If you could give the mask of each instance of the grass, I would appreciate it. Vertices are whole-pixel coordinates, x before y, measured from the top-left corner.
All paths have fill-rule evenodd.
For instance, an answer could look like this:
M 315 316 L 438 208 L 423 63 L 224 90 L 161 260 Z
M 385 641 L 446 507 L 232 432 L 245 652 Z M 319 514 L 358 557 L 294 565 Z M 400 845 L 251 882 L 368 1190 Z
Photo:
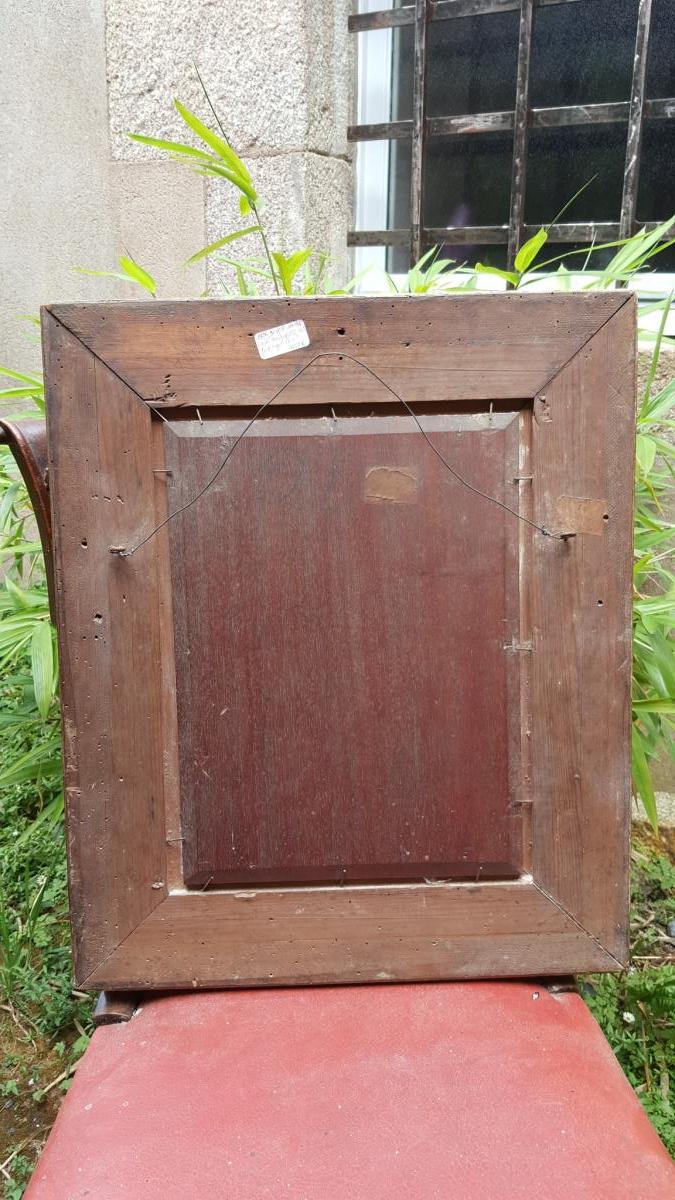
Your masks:
M 0 1174 L 6 1200 L 20 1199 L 79 1058 L 87 1045 L 91 1029 L 92 997 L 74 990 L 72 983 L 64 836 L 62 823 L 36 820 L 54 798 L 48 787 L 39 792 L 33 783 L 0 790 L 0 1081 Z M 3 751 L 18 753 L 23 747 L 10 744 L 22 735 L 14 730 L 3 730 Z M 11 687 L 3 689 L 3 708 L 20 701 Z M 42 737 L 54 735 L 48 723 Z
M 632 853 L 631 896 L 631 969 L 618 975 L 589 976 L 580 981 L 580 991 L 603 1030 L 624 1072 L 668 1150 L 675 1156 L 675 931 L 671 923 L 675 923 L 675 829 L 655 835 L 644 825 L 634 832 Z

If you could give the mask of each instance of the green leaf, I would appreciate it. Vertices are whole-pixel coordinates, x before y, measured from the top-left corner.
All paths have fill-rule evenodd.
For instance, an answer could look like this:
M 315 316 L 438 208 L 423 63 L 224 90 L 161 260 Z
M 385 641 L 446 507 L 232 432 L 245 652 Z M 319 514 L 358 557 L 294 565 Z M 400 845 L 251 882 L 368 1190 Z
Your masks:
M 294 253 L 287 257 L 278 252 L 271 252 L 286 295 L 292 295 L 293 280 L 299 271 L 312 255 L 314 249 L 308 248 Z
M 506 271 L 480 262 L 476 262 L 474 269 L 478 274 L 483 274 L 490 275 L 504 279 L 516 286 L 519 281 L 519 275 L 514 272 Z
M 0 771 L 0 786 L 4 787 L 27 781 L 46 779 L 58 779 L 61 774 L 61 757 L 58 739 L 51 743 L 44 744 L 39 743 L 24 755 L 9 764 Z M 49 753 L 46 752 L 49 747 Z
M 121 257 L 119 261 L 122 271 L 112 271 L 87 268 L 76 266 L 71 269 L 82 274 L 96 277 L 116 279 L 128 283 L 132 282 L 139 285 L 154 296 L 156 287 L 154 279 L 129 257 Z
M 167 151 L 178 157 L 187 157 L 210 161 L 212 156 L 208 155 L 203 151 L 186 144 L 165 140 L 155 138 L 137 134 L 129 133 L 127 136 L 132 140 L 141 144 L 147 145 Z
M 42 546 L 40 542 L 27 542 L 21 541 L 14 543 L 7 539 L 3 539 L 0 543 L 0 553 L 7 555 L 19 555 L 42 554 Z
M 235 268 L 235 272 L 239 293 L 242 297 L 247 297 L 253 294 L 253 290 L 249 285 L 246 280 L 244 272 L 241 266 L 237 265 Z
M 125 256 L 121 256 L 118 261 L 123 270 L 127 276 L 142 287 L 154 297 L 156 293 L 156 283 L 153 277 L 130 257 Z
M 644 713 L 668 713 L 675 714 L 675 699 L 650 699 L 646 700 L 637 700 L 632 703 L 633 710 L 638 717 Z
M 35 627 L 31 641 L 31 667 L 36 701 L 39 712 L 43 719 L 47 718 L 54 692 L 54 665 L 52 629 L 47 621 L 41 621 Z
M 229 144 L 211 130 L 194 114 L 183 105 L 178 99 L 174 97 L 174 105 L 177 111 L 189 128 L 216 153 L 223 162 L 241 181 L 241 189 L 255 202 L 255 192 L 252 186 L 252 180 L 248 170 L 243 162 Z
M 673 225 L 675 218 L 672 217 L 649 232 L 644 228 L 639 231 L 625 242 L 602 271 L 598 283 L 599 287 L 608 287 L 611 283 L 623 280 L 636 271 L 650 255 L 649 251 L 660 252 L 666 245 L 659 246 L 660 241 Z
M 514 265 L 517 272 L 523 274 L 530 266 L 548 239 L 548 233 L 546 228 L 542 227 L 530 238 L 522 245 L 516 255 Z
M 125 273 L 99 269 L 95 269 L 78 266 L 71 268 L 78 273 L 91 276 L 105 278 L 114 278 L 125 282 L 129 282 L 129 276 Z
M 647 817 L 654 831 L 658 832 L 658 819 L 655 795 L 650 770 L 641 735 L 637 726 L 633 723 L 632 730 L 632 774 L 635 791 L 641 798 Z
M 650 636 L 647 650 L 642 653 L 641 663 L 651 682 L 662 698 L 675 698 L 675 643 L 660 630 Z
M 662 342 L 665 332 L 665 327 L 669 313 L 673 298 L 673 293 L 671 292 L 664 302 L 656 340 L 654 346 L 649 370 L 645 386 L 643 400 L 640 415 L 642 414 L 642 409 L 649 404 L 651 389 L 655 376 L 660 355 Z
M 63 792 L 59 792 L 39 813 L 23 831 L 15 841 L 14 845 L 19 846 L 34 835 L 35 830 L 45 823 L 52 825 L 59 824 L 63 815 L 64 801 Z M 60 757 L 57 746 L 57 757 L 54 761 L 59 763 L 59 771 L 52 773 L 58 777 L 60 773 Z
M 666 384 L 654 397 L 651 397 L 643 403 L 640 414 L 640 419 L 653 421 L 666 416 L 675 406 L 675 378 Z
M 41 385 L 31 387 L 0 389 L 0 399 L 7 399 L 31 397 L 43 391 Z
M 259 276 L 271 281 L 273 277 L 270 271 L 253 266 L 225 256 L 219 256 L 217 260 L 219 262 L 237 269 L 245 271 L 248 274 Z
M 42 389 L 44 385 L 43 380 L 41 375 L 37 375 L 22 373 L 4 366 L 0 366 L 0 376 L 4 376 L 32 385 L 37 389 Z
M 5 527 L 12 513 L 12 509 L 22 492 L 22 484 L 18 481 L 13 482 L 15 483 L 10 484 L 0 502 L 0 530 L 5 530 Z
M 227 244 L 251 234 L 260 232 L 261 228 L 258 224 L 234 232 L 217 241 L 210 244 L 194 254 L 186 261 L 186 266 L 191 265 L 220 249 Z
M 638 464 L 643 475 L 647 476 L 651 472 L 656 454 L 656 446 L 654 440 L 650 437 L 643 434 L 638 434 L 636 438 L 636 453 Z
M 239 199 L 240 216 L 249 216 L 253 211 L 250 199 L 246 194 L 242 194 Z
M 242 179 L 238 174 L 231 169 L 213 159 L 211 159 L 194 168 L 197 173 L 202 175 L 213 176 L 224 179 L 240 190 L 249 199 L 251 206 L 257 202 L 257 195 L 253 189 L 247 184 Z
M 27 594 L 8 576 L 5 580 L 5 587 L 12 601 L 12 610 L 19 612 L 24 612 L 34 607 L 29 601 Z

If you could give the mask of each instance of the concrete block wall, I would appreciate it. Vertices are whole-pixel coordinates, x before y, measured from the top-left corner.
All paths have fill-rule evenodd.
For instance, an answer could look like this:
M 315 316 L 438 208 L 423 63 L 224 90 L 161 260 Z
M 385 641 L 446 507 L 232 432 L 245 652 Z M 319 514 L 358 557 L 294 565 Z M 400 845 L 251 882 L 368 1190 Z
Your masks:
M 133 0 L 47 0 L 35 6 L 0 0 L 0 22 L 5 38 L 0 88 L 0 229 L 0 363 L 21 368 L 39 364 L 39 350 L 28 325 L 16 318 L 47 302 L 140 296 L 132 285 L 78 275 L 74 265 L 114 270 L 118 256 L 127 250 L 156 277 L 160 297 L 186 298 L 200 295 L 207 286 L 218 295 L 226 272 L 204 263 L 185 269 L 183 263 L 196 249 L 241 225 L 236 200 L 227 184 L 206 180 L 159 153 L 130 142 L 127 131 L 185 140 L 185 128 L 171 105 L 175 95 L 205 118 L 209 115 L 192 63 L 196 60 L 232 143 L 245 159 L 266 204 L 265 219 L 273 246 L 285 252 L 311 245 L 329 252 L 335 281 L 347 275 L 346 233 L 351 219 L 352 167 L 345 135 L 352 104 L 352 41 L 347 33 L 348 0 Z M 255 238 L 239 245 L 240 255 L 261 253 Z

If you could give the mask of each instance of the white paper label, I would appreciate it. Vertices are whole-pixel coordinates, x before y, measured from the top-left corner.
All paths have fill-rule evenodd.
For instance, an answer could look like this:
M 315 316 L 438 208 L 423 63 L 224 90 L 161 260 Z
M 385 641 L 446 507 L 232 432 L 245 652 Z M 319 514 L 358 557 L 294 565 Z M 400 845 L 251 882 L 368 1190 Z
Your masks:
M 297 320 L 286 324 L 259 332 L 254 335 L 255 342 L 261 359 L 267 359 L 308 346 L 310 341 L 304 320 Z

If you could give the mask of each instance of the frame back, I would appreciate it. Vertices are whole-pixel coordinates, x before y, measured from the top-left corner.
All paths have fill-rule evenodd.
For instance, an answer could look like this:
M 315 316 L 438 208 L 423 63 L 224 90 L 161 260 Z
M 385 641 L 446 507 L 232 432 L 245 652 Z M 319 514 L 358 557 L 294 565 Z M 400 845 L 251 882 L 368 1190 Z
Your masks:
M 625 295 L 371 298 L 57 306 L 43 313 L 74 944 L 78 984 L 111 988 L 213 986 L 531 974 L 619 968 L 626 952 L 632 473 L 634 426 L 634 299 Z M 282 352 L 285 326 L 304 321 L 308 344 Z M 275 356 L 261 358 L 255 334 L 282 328 L 266 340 Z

